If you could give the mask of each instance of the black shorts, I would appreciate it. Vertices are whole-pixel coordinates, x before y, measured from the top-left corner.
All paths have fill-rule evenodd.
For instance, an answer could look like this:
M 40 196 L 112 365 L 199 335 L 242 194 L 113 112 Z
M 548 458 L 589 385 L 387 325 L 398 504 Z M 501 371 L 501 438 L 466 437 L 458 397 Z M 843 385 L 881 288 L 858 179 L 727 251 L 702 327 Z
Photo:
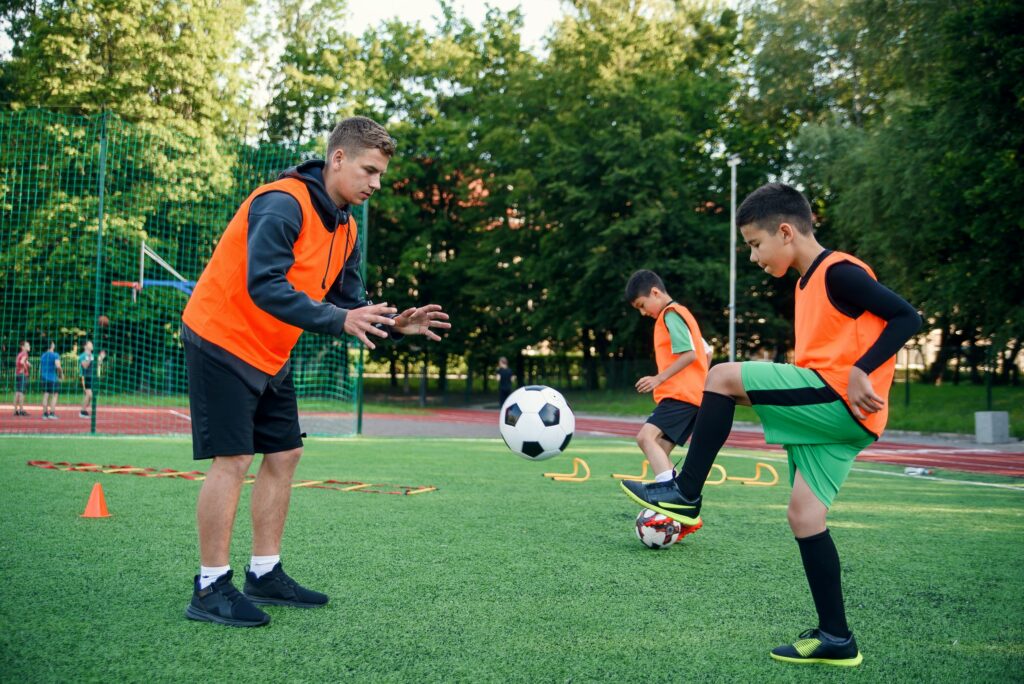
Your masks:
M 91 390 L 92 388 L 93 381 L 91 377 L 87 377 L 83 376 L 82 378 L 83 384 L 84 389 Z
M 689 403 L 669 398 L 665 398 L 660 401 L 645 422 L 658 427 L 667 439 L 678 445 L 685 443 L 693 430 L 699 407 Z
M 193 344 L 185 344 L 193 444 L 193 455 L 196 460 L 225 456 L 274 453 L 298 448 L 303 445 L 299 424 L 295 389 L 290 371 L 276 388 L 271 382 L 261 391 L 256 391 L 227 366 L 206 354 Z
M 27 375 L 15 375 L 15 392 L 22 393 L 26 393 L 27 381 Z
M 60 385 L 59 381 L 55 380 L 47 380 L 43 379 L 45 380 L 41 380 L 41 388 L 43 393 L 59 394 L 60 389 Z

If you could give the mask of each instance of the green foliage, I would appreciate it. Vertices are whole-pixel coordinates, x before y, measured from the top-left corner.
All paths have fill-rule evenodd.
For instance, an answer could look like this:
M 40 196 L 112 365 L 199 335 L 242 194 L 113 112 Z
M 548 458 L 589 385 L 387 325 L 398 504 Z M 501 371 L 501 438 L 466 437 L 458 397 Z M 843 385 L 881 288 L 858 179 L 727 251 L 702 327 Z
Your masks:
M 345 97 L 345 93 L 357 85 L 362 68 L 358 61 L 345 58 L 354 50 L 355 37 L 340 34 L 337 27 L 344 15 L 347 3 L 343 0 L 281 0 L 275 4 L 274 19 L 267 22 L 266 33 L 256 39 L 266 42 L 283 39 L 284 48 L 273 74 L 273 94 L 265 115 L 266 133 L 271 140 L 288 143 L 294 142 L 317 141 L 316 150 L 322 155 L 327 134 L 339 118 L 354 113 L 354 101 Z

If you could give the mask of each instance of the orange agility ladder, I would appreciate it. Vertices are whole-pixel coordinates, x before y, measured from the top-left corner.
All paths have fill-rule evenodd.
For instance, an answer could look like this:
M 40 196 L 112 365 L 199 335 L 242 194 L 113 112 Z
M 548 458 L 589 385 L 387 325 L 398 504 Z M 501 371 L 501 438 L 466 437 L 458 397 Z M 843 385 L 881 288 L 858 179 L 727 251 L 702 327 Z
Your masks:
M 47 470 L 56 470 L 68 472 L 85 472 L 103 474 L 133 475 L 142 477 L 180 479 L 195 481 L 205 480 L 205 474 L 201 471 L 180 471 L 172 469 L 161 469 L 123 465 L 100 465 L 89 463 L 54 462 L 42 460 L 29 460 L 26 465 Z M 293 483 L 292 488 L 311 488 L 337 491 L 410 496 L 439 490 L 436 486 L 419 486 L 367 483 L 355 481 L 328 480 L 301 480 Z M 244 484 L 253 484 L 256 478 L 251 473 L 245 477 Z

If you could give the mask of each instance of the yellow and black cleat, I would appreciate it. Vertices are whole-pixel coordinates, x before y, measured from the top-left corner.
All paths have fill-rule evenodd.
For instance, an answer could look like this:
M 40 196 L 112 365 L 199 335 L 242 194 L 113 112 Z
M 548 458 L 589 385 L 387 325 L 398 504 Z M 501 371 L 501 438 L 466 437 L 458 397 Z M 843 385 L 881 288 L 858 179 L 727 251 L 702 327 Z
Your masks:
M 626 495 L 638 504 L 667 516 L 689 527 L 694 527 L 701 523 L 700 512 L 702 498 L 692 501 L 685 498 L 674 480 L 645 484 L 638 481 L 631 481 L 625 480 L 619 484 Z
M 845 639 L 839 639 L 818 629 L 810 629 L 800 634 L 799 638 L 795 643 L 779 646 L 771 651 L 771 657 L 778 661 L 797 664 L 816 663 L 846 667 L 852 667 L 861 664 L 863 659 L 852 633 Z

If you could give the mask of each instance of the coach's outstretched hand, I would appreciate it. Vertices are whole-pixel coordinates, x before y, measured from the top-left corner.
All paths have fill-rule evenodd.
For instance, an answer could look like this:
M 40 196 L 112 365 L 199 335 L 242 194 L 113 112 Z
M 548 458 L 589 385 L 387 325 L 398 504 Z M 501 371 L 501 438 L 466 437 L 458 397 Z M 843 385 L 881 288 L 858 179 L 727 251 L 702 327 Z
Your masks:
M 394 320 L 394 330 L 405 335 L 414 335 L 421 334 L 434 341 L 442 339 L 431 328 L 446 330 L 451 328 L 448 314 L 442 311 L 442 306 L 434 304 L 429 304 L 422 307 L 412 307 L 400 313 Z
M 356 337 L 370 349 L 375 349 L 375 345 L 367 338 L 368 334 L 384 338 L 388 337 L 387 330 L 375 327 L 379 325 L 392 326 L 395 322 L 390 316 L 398 310 L 385 302 L 352 309 L 347 311 L 344 327 L 345 332 Z

